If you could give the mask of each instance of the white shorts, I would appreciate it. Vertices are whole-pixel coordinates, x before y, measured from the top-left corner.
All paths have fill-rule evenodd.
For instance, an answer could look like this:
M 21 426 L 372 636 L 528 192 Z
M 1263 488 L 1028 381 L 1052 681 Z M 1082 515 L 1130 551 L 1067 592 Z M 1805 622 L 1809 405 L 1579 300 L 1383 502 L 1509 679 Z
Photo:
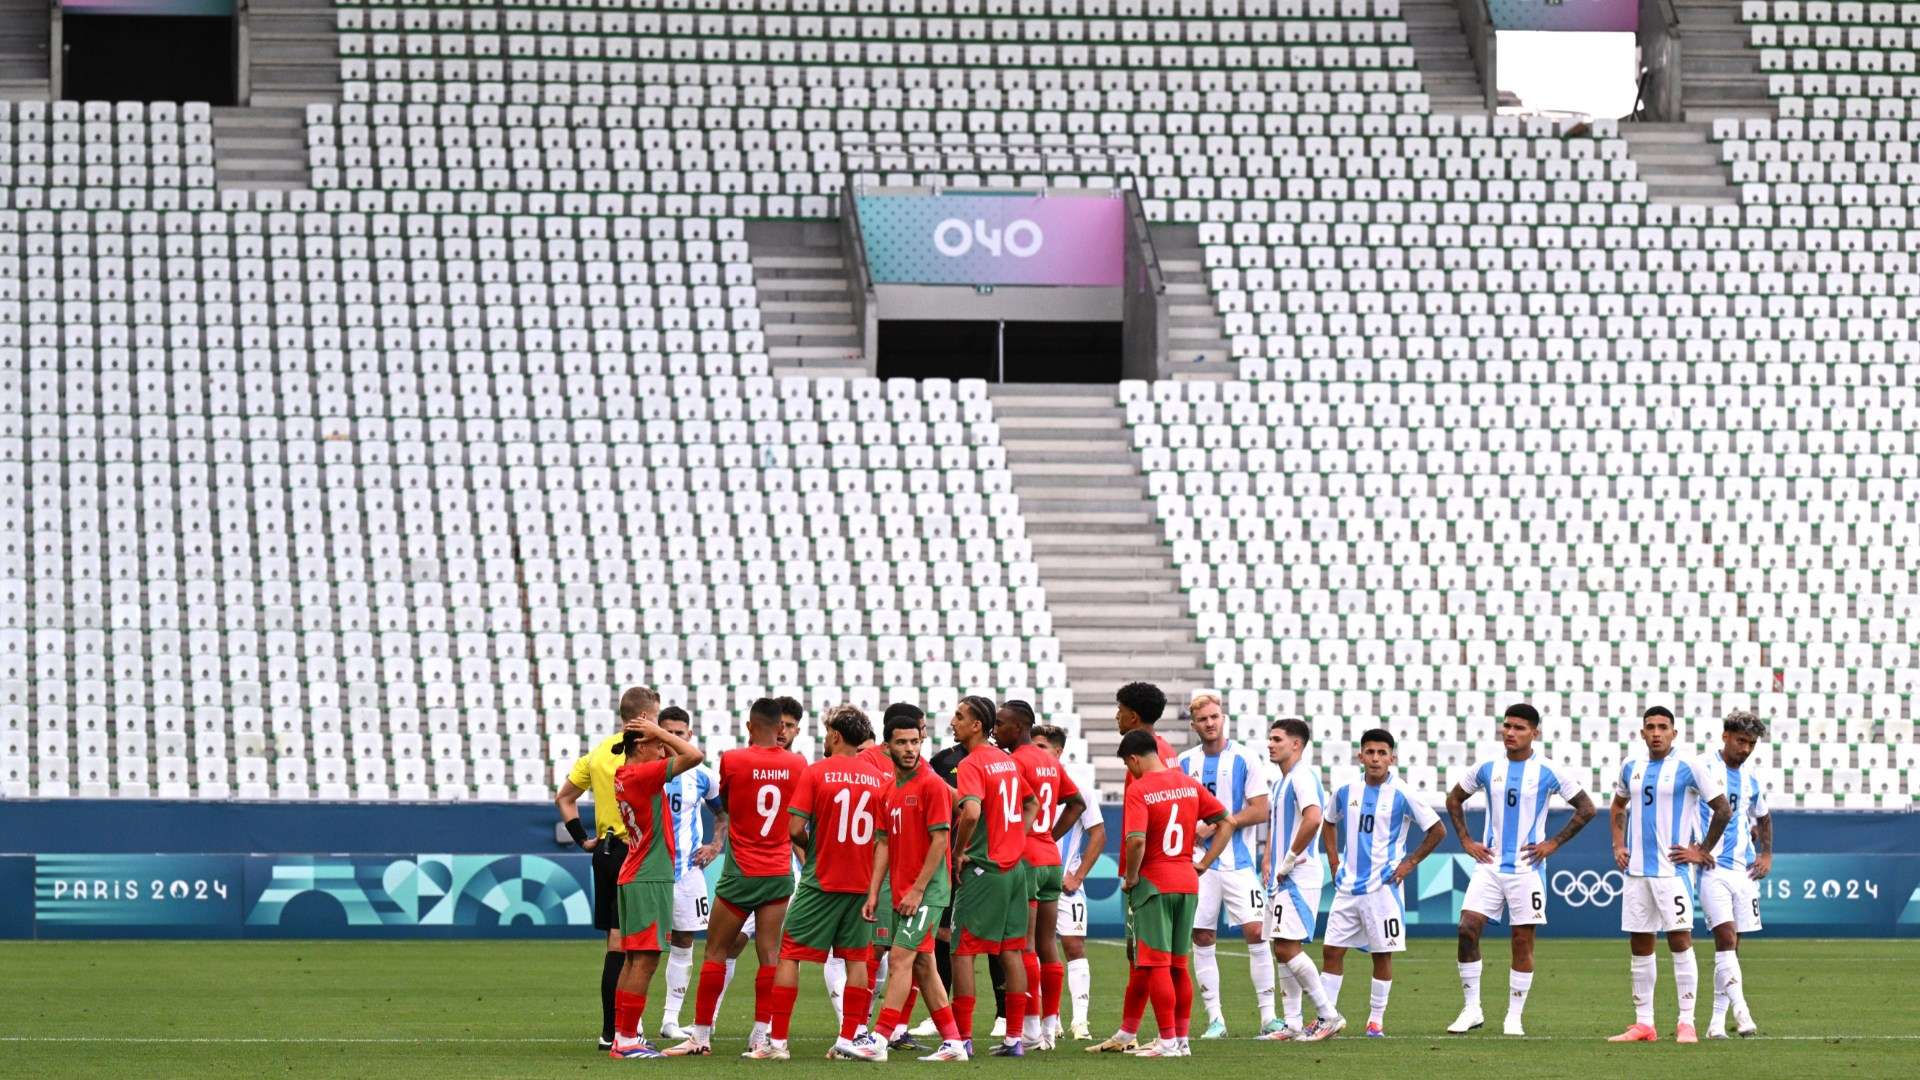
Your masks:
M 1372 953 L 1405 951 L 1407 937 L 1405 913 L 1400 889 L 1392 886 L 1385 886 L 1360 895 L 1336 893 L 1329 915 L 1325 944 L 1330 947 L 1348 948 L 1361 947 Z
M 1193 928 L 1200 930 L 1212 930 L 1217 928 L 1223 907 L 1230 925 L 1237 927 L 1251 923 L 1264 926 L 1266 919 L 1266 897 L 1257 875 L 1252 869 L 1243 868 L 1234 870 L 1211 869 L 1199 876 L 1198 901 Z
M 1698 898 L 1709 929 L 1731 922 L 1739 934 L 1761 931 L 1762 927 L 1759 905 L 1760 885 L 1743 870 L 1722 869 L 1718 866 L 1701 871 L 1698 887 Z
M 1086 894 L 1083 890 L 1075 893 L 1062 893 L 1058 903 L 1056 918 L 1056 934 L 1060 937 L 1072 937 L 1083 938 L 1087 936 L 1089 900 Z
M 1477 864 L 1473 873 L 1461 909 L 1477 913 L 1493 921 L 1504 921 L 1511 926 L 1539 925 L 1547 923 L 1544 871 L 1534 870 L 1512 874 L 1502 873 L 1485 864 Z
M 707 891 L 707 882 L 704 872 L 696 868 L 685 872 L 675 883 L 672 928 L 674 932 L 702 932 L 707 929 L 711 910 L 711 900 Z
M 1269 941 L 1282 940 L 1305 943 L 1312 940 L 1317 917 L 1321 890 L 1320 886 L 1303 887 L 1288 879 L 1281 880 L 1277 893 L 1271 896 L 1265 935 Z
M 1694 919 L 1693 903 L 1688 878 L 1683 876 L 1649 877 L 1628 875 L 1624 877 L 1622 889 L 1621 930 L 1628 933 L 1670 933 L 1691 930 Z

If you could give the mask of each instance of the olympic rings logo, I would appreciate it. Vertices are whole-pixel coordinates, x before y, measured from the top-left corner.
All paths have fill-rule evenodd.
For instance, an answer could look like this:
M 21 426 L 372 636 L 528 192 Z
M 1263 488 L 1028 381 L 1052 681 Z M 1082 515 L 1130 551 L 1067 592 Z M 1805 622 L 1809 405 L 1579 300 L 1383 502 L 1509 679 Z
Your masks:
M 1563 870 L 1554 873 L 1550 881 L 1552 891 L 1570 906 L 1575 908 L 1587 906 L 1604 907 L 1612 905 L 1619 897 L 1624 887 L 1624 876 L 1614 869 L 1603 873 L 1590 870 L 1575 872 Z

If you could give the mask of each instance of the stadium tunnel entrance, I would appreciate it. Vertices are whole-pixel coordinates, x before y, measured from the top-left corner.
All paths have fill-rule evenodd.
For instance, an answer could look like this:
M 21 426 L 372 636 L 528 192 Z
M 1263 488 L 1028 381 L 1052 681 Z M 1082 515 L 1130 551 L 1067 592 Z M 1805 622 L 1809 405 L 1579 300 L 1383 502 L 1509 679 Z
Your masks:
M 879 322 L 877 372 L 881 378 L 978 378 L 993 382 L 1030 383 L 1117 383 L 1122 377 L 1122 326 L 1121 322 L 883 319 Z
M 64 100 L 166 102 L 203 101 L 216 106 L 234 105 L 236 94 L 235 22 L 230 3 L 223 14 L 145 14 L 146 6 L 102 4 L 97 11 L 68 9 L 64 15 L 61 96 Z M 194 11 L 219 4 L 176 3 L 159 5 L 170 11 Z

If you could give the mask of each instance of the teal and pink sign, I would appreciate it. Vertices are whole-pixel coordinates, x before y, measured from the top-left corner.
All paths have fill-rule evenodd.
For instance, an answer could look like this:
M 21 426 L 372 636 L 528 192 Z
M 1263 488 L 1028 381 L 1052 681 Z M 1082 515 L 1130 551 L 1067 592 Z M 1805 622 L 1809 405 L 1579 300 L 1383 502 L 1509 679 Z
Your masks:
M 62 0 L 61 6 L 66 12 L 83 15 L 112 16 L 231 16 L 235 9 L 235 0 Z
M 856 203 L 871 275 L 876 284 L 959 285 L 1119 286 L 1123 279 L 1126 219 L 1123 199 L 1098 197 L 1019 195 L 859 195 Z
M 1637 30 L 1638 0 L 1488 0 L 1489 14 L 1497 30 L 1542 31 L 1632 32 Z

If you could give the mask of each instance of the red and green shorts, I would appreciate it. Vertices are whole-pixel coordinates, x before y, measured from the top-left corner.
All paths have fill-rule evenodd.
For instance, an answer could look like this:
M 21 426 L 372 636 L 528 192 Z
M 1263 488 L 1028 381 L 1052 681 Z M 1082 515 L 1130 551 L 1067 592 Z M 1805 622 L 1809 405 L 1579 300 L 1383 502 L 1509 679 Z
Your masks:
M 875 925 L 861 917 L 866 898 L 864 893 L 833 893 L 823 891 L 813 884 L 802 882 L 795 892 L 785 920 L 780 959 L 825 963 L 831 953 L 849 961 L 865 961 L 870 955 Z
M 954 926 L 959 932 L 953 955 L 966 956 L 1025 951 L 1029 911 L 1028 900 L 1027 868 L 1021 862 L 1003 871 L 991 862 L 983 864 L 969 862 L 961 872 L 959 887 L 953 906 Z
M 1057 902 L 1061 898 L 1064 875 L 1064 867 L 1057 864 L 1046 866 L 1027 866 L 1029 900 L 1038 903 Z
M 1163 893 L 1150 883 L 1143 880 L 1128 893 L 1127 902 L 1135 947 L 1133 962 L 1136 967 L 1171 967 L 1173 958 L 1191 954 L 1191 936 L 1198 905 L 1198 895 L 1191 893 Z
M 618 908 L 622 949 L 628 951 L 663 951 L 663 941 L 671 930 L 674 903 L 674 885 L 672 881 L 636 880 L 618 887 Z
M 938 906 L 921 906 L 912 913 L 903 915 L 889 907 L 885 913 L 882 926 L 876 930 L 876 938 L 884 940 L 889 948 L 907 949 L 917 953 L 933 953 L 936 935 L 942 920 L 943 907 Z
M 790 873 L 768 876 L 749 876 L 741 873 L 730 858 L 723 864 L 723 870 L 715 886 L 715 901 L 725 905 L 742 918 L 757 911 L 762 906 L 785 902 L 795 895 L 795 880 Z

